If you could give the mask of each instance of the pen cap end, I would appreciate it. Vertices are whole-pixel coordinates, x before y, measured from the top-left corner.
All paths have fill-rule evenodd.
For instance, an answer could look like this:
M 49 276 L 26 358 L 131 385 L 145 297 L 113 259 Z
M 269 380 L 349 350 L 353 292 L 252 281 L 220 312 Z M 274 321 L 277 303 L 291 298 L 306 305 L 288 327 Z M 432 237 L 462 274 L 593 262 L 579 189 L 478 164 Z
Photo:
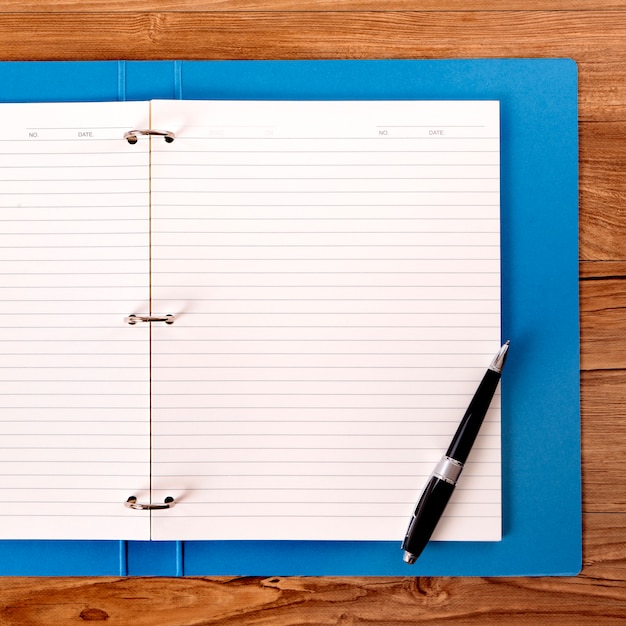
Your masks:
M 417 559 L 417 557 L 411 553 L 406 551 L 405 550 L 403 557 L 404 562 L 408 564 L 414 564 Z

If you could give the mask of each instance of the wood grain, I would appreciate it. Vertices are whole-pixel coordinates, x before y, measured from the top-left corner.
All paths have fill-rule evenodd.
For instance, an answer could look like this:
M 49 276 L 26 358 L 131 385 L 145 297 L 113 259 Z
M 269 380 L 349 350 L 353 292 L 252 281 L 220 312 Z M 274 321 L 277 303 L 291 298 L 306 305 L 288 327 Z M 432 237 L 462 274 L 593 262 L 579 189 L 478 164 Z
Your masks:
M 157 10 L 161 12 L 197 12 L 204 13 L 254 11 L 287 11 L 291 12 L 316 11 L 348 12 L 363 11 L 389 12 L 424 11 L 440 12 L 463 11 L 582 11 L 620 10 L 625 8 L 623 0 L 538 0 L 475 0 L 469 6 L 466 0 L 388 0 L 383 3 L 379 0 L 343 0 L 339 3 L 335 0 L 210 0 L 161 0 L 157 3 L 153 0 L 135 0 L 131 3 L 121 0 L 5 0 L 0 7 L 0 13 L 92 13 L 96 12 L 119 13 Z
M 579 624 L 621 624 L 626 610 L 626 539 L 622 534 L 623 515 L 585 515 L 586 552 L 585 567 L 578 578 L 358 578 L 197 578 L 175 579 L 160 578 L 46 579 L 10 579 L 2 591 L 3 607 L 0 611 L 0 623 L 7 626 L 26 626 L 43 624 L 68 625 L 102 621 L 111 626 L 167 626 L 219 624 L 223 626 L 260 625 L 269 626 L 307 624 L 319 626 L 368 624 L 398 626 L 447 623 L 482 626 L 487 623 L 535 626 L 539 623 L 572 626 Z
M 448 12 L 326 11 L 257 11 L 201 13 L 177 12 L 57 13 L 51 23 L 50 13 L 32 13 L 26 21 L 20 13 L 5 13 L 1 22 L 4 56 L 14 59 L 125 58 L 203 58 L 224 59 L 247 58 L 274 59 L 300 58 L 430 58 L 501 56 L 544 56 L 548 49 L 551 56 L 579 58 L 581 63 L 618 63 L 626 57 L 626 48 L 615 43 L 626 41 L 626 11 L 607 10 L 600 12 L 563 11 L 466 11 Z M 616 83 L 611 87 L 621 93 L 623 87 Z
M 209 59 L 314 59 L 508 57 L 571 57 L 578 63 L 580 84 L 580 255 L 584 568 L 579 576 L 566 578 L 294 578 L 240 579 L 96 578 L 2 579 L 0 586 L 0 622 L 3 626 L 66 625 L 102 622 L 112 625 L 223 625 L 362 624 L 403 626 L 413 624 L 622 624 L 626 609 L 626 0 L 355 0 L 55 0 L 4 0 L 0 5 L 0 60 Z
M 608 511 L 626 514 L 626 490 L 620 487 L 626 472 L 626 404 L 624 400 L 624 388 L 626 384 L 626 373 L 621 370 L 583 372 L 583 387 L 586 391 L 582 401 L 582 443 L 583 511 L 599 513 Z
M 626 175 L 626 120 L 580 124 L 580 259 L 585 260 L 626 260 Z
M 623 338 L 626 332 L 626 281 L 622 272 L 626 271 L 626 263 L 615 263 L 611 268 L 610 272 L 616 272 L 603 277 L 586 278 L 581 280 L 580 291 L 581 323 L 581 338 L 584 349 L 581 355 L 581 366 L 583 370 L 603 370 L 620 371 L 626 359 L 625 347 Z
M 503 56 L 527 57 L 548 56 L 569 57 L 578 61 L 580 76 L 580 121 L 626 121 L 626 8 L 622 11 L 607 10 L 594 12 L 566 11 L 362 12 L 253 11 L 245 12 L 136 12 L 53 13 L 41 12 L 29 14 L 27 19 L 20 13 L 0 13 L 0 35 L 2 57 L 6 60 L 180 59 L 306 59 L 498 57 Z

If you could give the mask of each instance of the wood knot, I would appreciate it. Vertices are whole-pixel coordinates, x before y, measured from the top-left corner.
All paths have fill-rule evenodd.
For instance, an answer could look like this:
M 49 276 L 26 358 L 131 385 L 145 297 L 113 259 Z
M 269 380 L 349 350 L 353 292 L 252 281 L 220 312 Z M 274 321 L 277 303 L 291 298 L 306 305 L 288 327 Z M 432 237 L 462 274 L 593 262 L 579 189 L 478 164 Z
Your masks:
M 95 608 L 87 608 L 82 611 L 79 616 L 82 620 L 87 621 L 104 621 L 109 619 L 109 615 L 103 610 Z
M 417 577 L 415 580 L 415 591 L 420 597 L 422 601 L 430 605 L 441 604 L 447 602 L 449 595 L 444 586 L 444 584 L 441 579 L 430 577 Z

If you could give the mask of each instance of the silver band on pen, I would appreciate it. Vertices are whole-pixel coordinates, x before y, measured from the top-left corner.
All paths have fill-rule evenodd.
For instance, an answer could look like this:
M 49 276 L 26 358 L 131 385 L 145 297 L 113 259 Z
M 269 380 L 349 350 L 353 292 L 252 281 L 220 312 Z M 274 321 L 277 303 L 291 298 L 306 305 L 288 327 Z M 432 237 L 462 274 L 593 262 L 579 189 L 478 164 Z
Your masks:
M 435 468 L 432 475 L 437 478 L 455 486 L 463 469 L 464 464 L 450 457 L 444 455 Z

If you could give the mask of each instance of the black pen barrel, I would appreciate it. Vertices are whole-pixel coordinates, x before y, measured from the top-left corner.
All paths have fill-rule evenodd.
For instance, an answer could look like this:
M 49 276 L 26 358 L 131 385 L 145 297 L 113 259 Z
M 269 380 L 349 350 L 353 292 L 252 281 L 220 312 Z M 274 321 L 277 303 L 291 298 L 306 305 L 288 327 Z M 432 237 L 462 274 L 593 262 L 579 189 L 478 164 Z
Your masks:
M 462 463 L 465 463 L 475 441 L 500 379 L 500 373 L 493 370 L 488 369 L 466 411 L 445 455 Z
M 403 544 L 405 562 L 412 564 L 423 551 L 446 507 L 477 436 L 499 382 L 502 369 L 508 352 L 509 342 L 507 341 L 496 355 L 480 383 L 465 413 L 446 453 L 434 470 L 423 491 L 410 522 Z
M 423 491 L 406 534 L 402 547 L 409 556 L 408 562 L 412 563 L 422 552 L 434 531 L 443 513 L 454 490 L 454 485 L 450 483 L 432 476 Z

